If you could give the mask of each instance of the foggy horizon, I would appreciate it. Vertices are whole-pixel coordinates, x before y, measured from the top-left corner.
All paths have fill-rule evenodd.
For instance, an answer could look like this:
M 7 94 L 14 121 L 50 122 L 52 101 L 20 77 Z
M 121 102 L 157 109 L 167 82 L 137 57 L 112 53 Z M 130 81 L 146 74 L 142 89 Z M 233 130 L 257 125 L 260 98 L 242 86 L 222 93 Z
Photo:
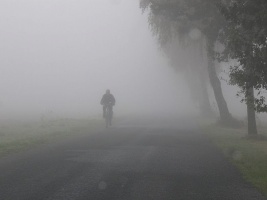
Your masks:
M 0 106 L 1 118 L 23 117 L 27 116 L 37 118 L 43 115 L 50 115 L 56 117 L 84 117 L 101 115 L 102 109 L 99 102 L 106 89 L 110 89 L 116 99 L 117 103 L 114 109 L 117 116 L 128 114 L 153 114 L 157 113 L 184 114 L 193 114 L 198 112 L 198 107 L 194 102 L 184 79 L 184 74 L 176 71 L 169 65 L 169 61 L 158 46 L 156 38 L 152 36 L 147 17 L 147 13 L 142 13 L 139 7 L 139 1 L 106 0 L 92 1 L 50 0 L 36 1 L 32 0 L 22 1 L 2 0 L 0 4 L 0 15 L 2 19 L 0 23 L 1 52 L 0 56 L 1 66 L 0 92 L 1 90 Z M 244 117 L 246 113 L 245 105 L 239 103 L 240 99 L 235 96 L 237 88 L 230 86 L 225 82 L 221 81 L 225 97 L 234 116 Z M 209 86 L 209 94 L 213 110 L 218 111 L 213 92 Z M 225 76 L 222 72 L 219 76 Z
M 29 1 L 25 2 L 1 1 L 0 6 L 0 15 L 2 19 L 0 23 L 2 44 L 1 59 L 1 109 L 2 116 L 11 116 L 40 115 L 53 112 L 57 116 L 85 116 L 96 115 L 102 112 L 99 102 L 106 89 L 110 89 L 117 101 L 116 110 L 118 114 L 134 113 L 138 110 L 149 112 L 155 112 L 185 110 L 184 102 L 188 102 L 189 95 L 183 86 L 183 78 L 177 74 L 169 67 L 166 59 L 160 51 L 155 40 L 151 35 L 147 21 L 147 16 L 140 11 L 138 1 L 114 1 L 110 0 L 90 1 Z
M 236 199 L 248 200 L 252 199 L 266 200 L 267 167 L 267 105 L 266 101 L 267 79 L 267 22 L 267 0 L 252 1 L 168 0 L 0 0 L 0 163 L 0 199 L 39 200 L 163 200 L 167 199 L 198 200 L 214 199 L 219 200 Z

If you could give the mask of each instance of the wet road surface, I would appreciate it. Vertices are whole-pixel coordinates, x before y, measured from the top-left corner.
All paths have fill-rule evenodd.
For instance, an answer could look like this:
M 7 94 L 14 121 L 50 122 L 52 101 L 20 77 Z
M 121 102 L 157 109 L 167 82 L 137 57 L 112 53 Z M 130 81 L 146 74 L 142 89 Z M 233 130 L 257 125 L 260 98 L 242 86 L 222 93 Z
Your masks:
M 153 126 L 146 126 L 139 123 L 132 126 L 121 124 L 106 130 L 97 131 L 56 143 L 43 145 L 38 148 L 5 157 L 0 159 L 0 200 L 105 200 L 206 200 L 261 200 L 265 199 L 256 189 L 242 179 L 238 171 L 227 162 L 216 148 L 212 146 L 204 136 L 195 128 L 179 128 L 179 124 L 174 127 L 157 124 Z

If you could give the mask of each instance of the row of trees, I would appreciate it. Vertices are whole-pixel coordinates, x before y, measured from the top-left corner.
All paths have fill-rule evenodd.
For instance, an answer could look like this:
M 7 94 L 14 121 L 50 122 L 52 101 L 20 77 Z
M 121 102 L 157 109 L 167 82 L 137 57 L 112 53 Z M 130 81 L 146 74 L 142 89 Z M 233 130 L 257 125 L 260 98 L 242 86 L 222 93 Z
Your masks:
M 242 99 L 247 104 L 248 124 L 248 134 L 253 135 L 257 134 L 257 130 L 255 118 L 255 110 L 258 112 L 267 112 L 267 106 L 263 92 L 267 89 L 267 0 L 176 0 L 140 0 L 140 7 L 144 10 L 149 10 L 149 22 L 152 32 L 158 39 L 160 46 L 168 57 L 172 65 L 185 73 L 191 89 L 192 93 L 199 95 L 197 99 L 203 114 L 210 115 L 211 111 L 208 95 L 206 79 L 208 74 L 210 84 L 213 90 L 220 114 L 220 122 L 225 125 L 235 125 L 237 122 L 230 113 L 222 91 L 220 79 L 218 77 L 216 63 L 223 62 L 234 61 L 232 66 L 230 66 L 230 84 L 239 86 Z M 184 55 L 186 55 L 187 60 L 179 58 Z M 254 90 L 258 91 L 254 97 Z

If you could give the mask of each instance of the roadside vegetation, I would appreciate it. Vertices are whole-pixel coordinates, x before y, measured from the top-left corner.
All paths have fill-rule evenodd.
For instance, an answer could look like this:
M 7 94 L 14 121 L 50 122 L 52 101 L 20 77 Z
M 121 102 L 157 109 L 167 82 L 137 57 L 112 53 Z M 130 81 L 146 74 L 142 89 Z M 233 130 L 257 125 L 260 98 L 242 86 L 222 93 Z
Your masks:
M 218 109 L 219 118 L 216 124 L 204 123 L 203 129 L 212 142 L 220 148 L 228 159 L 238 167 L 246 179 L 251 182 L 267 195 L 267 139 L 267 128 L 257 127 L 256 112 L 261 113 L 267 112 L 267 103 L 266 99 L 267 81 L 267 4 L 267 0 L 241 0 L 237 1 L 227 0 L 162 0 L 158 1 L 152 0 L 140 0 L 140 7 L 142 11 L 148 13 L 148 22 L 152 33 L 158 41 L 159 46 L 169 61 L 171 66 L 180 73 L 183 73 L 193 100 L 199 107 L 200 115 L 204 118 L 215 118 L 216 114 L 211 107 L 208 88 L 212 89 L 214 98 Z M 234 118 L 223 93 L 220 72 L 226 70 L 229 76 L 225 80 L 231 85 L 239 86 L 236 94 L 246 106 L 247 114 L 246 130 L 238 120 Z
M 38 145 L 54 141 L 65 137 L 72 136 L 79 134 L 87 134 L 100 127 L 100 120 L 94 119 L 60 119 L 56 120 L 52 120 L 33 122 L 7 122 L 0 125 L 1 126 L 0 137 L 1 137 L 0 144 L 0 157 L 12 153 L 20 151 L 31 148 Z
M 172 67 L 180 73 L 184 74 L 185 79 L 188 83 L 189 89 L 196 104 L 199 105 L 201 115 L 211 117 L 213 113 L 208 95 L 207 88 L 211 85 L 220 116 L 219 123 L 226 127 L 240 126 L 237 120 L 233 118 L 223 94 L 219 72 L 218 68 L 223 68 L 229 71 L 228 84 L 238 86 L 239 90 L 237 94 L 246 105 L 248 122 L 247 125 L 247 135 L 257 135 L 257 130 L 255 112 L 267 112 L 266 92 L 267 88 L 267 14 L 267 0 L 241 0 L 237 1 L 227 0 L 162 0 L 158 1 L 152 0 L 140 0 L 140 7 L 143 12 L 148 12 L 148 22 L 152 33 L 156 38 L 160 47 L 168 59 Z
M 251 138 L 247 134 L 245 127 L 241 129 L 237 129 L 227 128 L 207 123 L 201 127 L 203 131 L 208 137 L 214 145 L 215 145 L 221 150 L 228 160 L 230 160 L 240 171 L 245 179 L 246 180 L 251 183 L 258 188 L 261 192 L 267 196 L 267 137 L 267 127 L 258 127 L 259 131 L 258 137 Z

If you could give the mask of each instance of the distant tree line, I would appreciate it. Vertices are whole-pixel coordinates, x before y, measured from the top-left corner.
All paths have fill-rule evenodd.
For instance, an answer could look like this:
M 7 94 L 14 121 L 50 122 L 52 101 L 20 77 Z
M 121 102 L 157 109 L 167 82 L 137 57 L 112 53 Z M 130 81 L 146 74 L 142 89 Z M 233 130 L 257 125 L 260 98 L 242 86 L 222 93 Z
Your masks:
M 267 112 L 267 106 L 264 94 L 267 88 L 267 0 L 140 0 L 140 7 L 143 11 L 148 10 L 149 14 L 148 18 L 152 33 L 158 38 L 159 44 L 169 59 L 172 66 L 184 72 L 188 82 L 192 95 L 195 95 L 202 113 L 206 115 L 212 115 L 207 89 L 207 78 L 212 87 L 219 111 L 220 115 L 220 123 L 224 125 L 231 126 L 237 125 L 238 121 L 234 119 L 229 111 L 227 104 L 222 92 L 221 83 L 217 73 L 217 64 L 221 62 L 231 62 L 229 69 L 230 84 L 237 85 L 240 89 L 238 94 L 247 105 L 248 125 L 248 135 L 257 135 L 257 130 L 255 116 L 255 112 Z

